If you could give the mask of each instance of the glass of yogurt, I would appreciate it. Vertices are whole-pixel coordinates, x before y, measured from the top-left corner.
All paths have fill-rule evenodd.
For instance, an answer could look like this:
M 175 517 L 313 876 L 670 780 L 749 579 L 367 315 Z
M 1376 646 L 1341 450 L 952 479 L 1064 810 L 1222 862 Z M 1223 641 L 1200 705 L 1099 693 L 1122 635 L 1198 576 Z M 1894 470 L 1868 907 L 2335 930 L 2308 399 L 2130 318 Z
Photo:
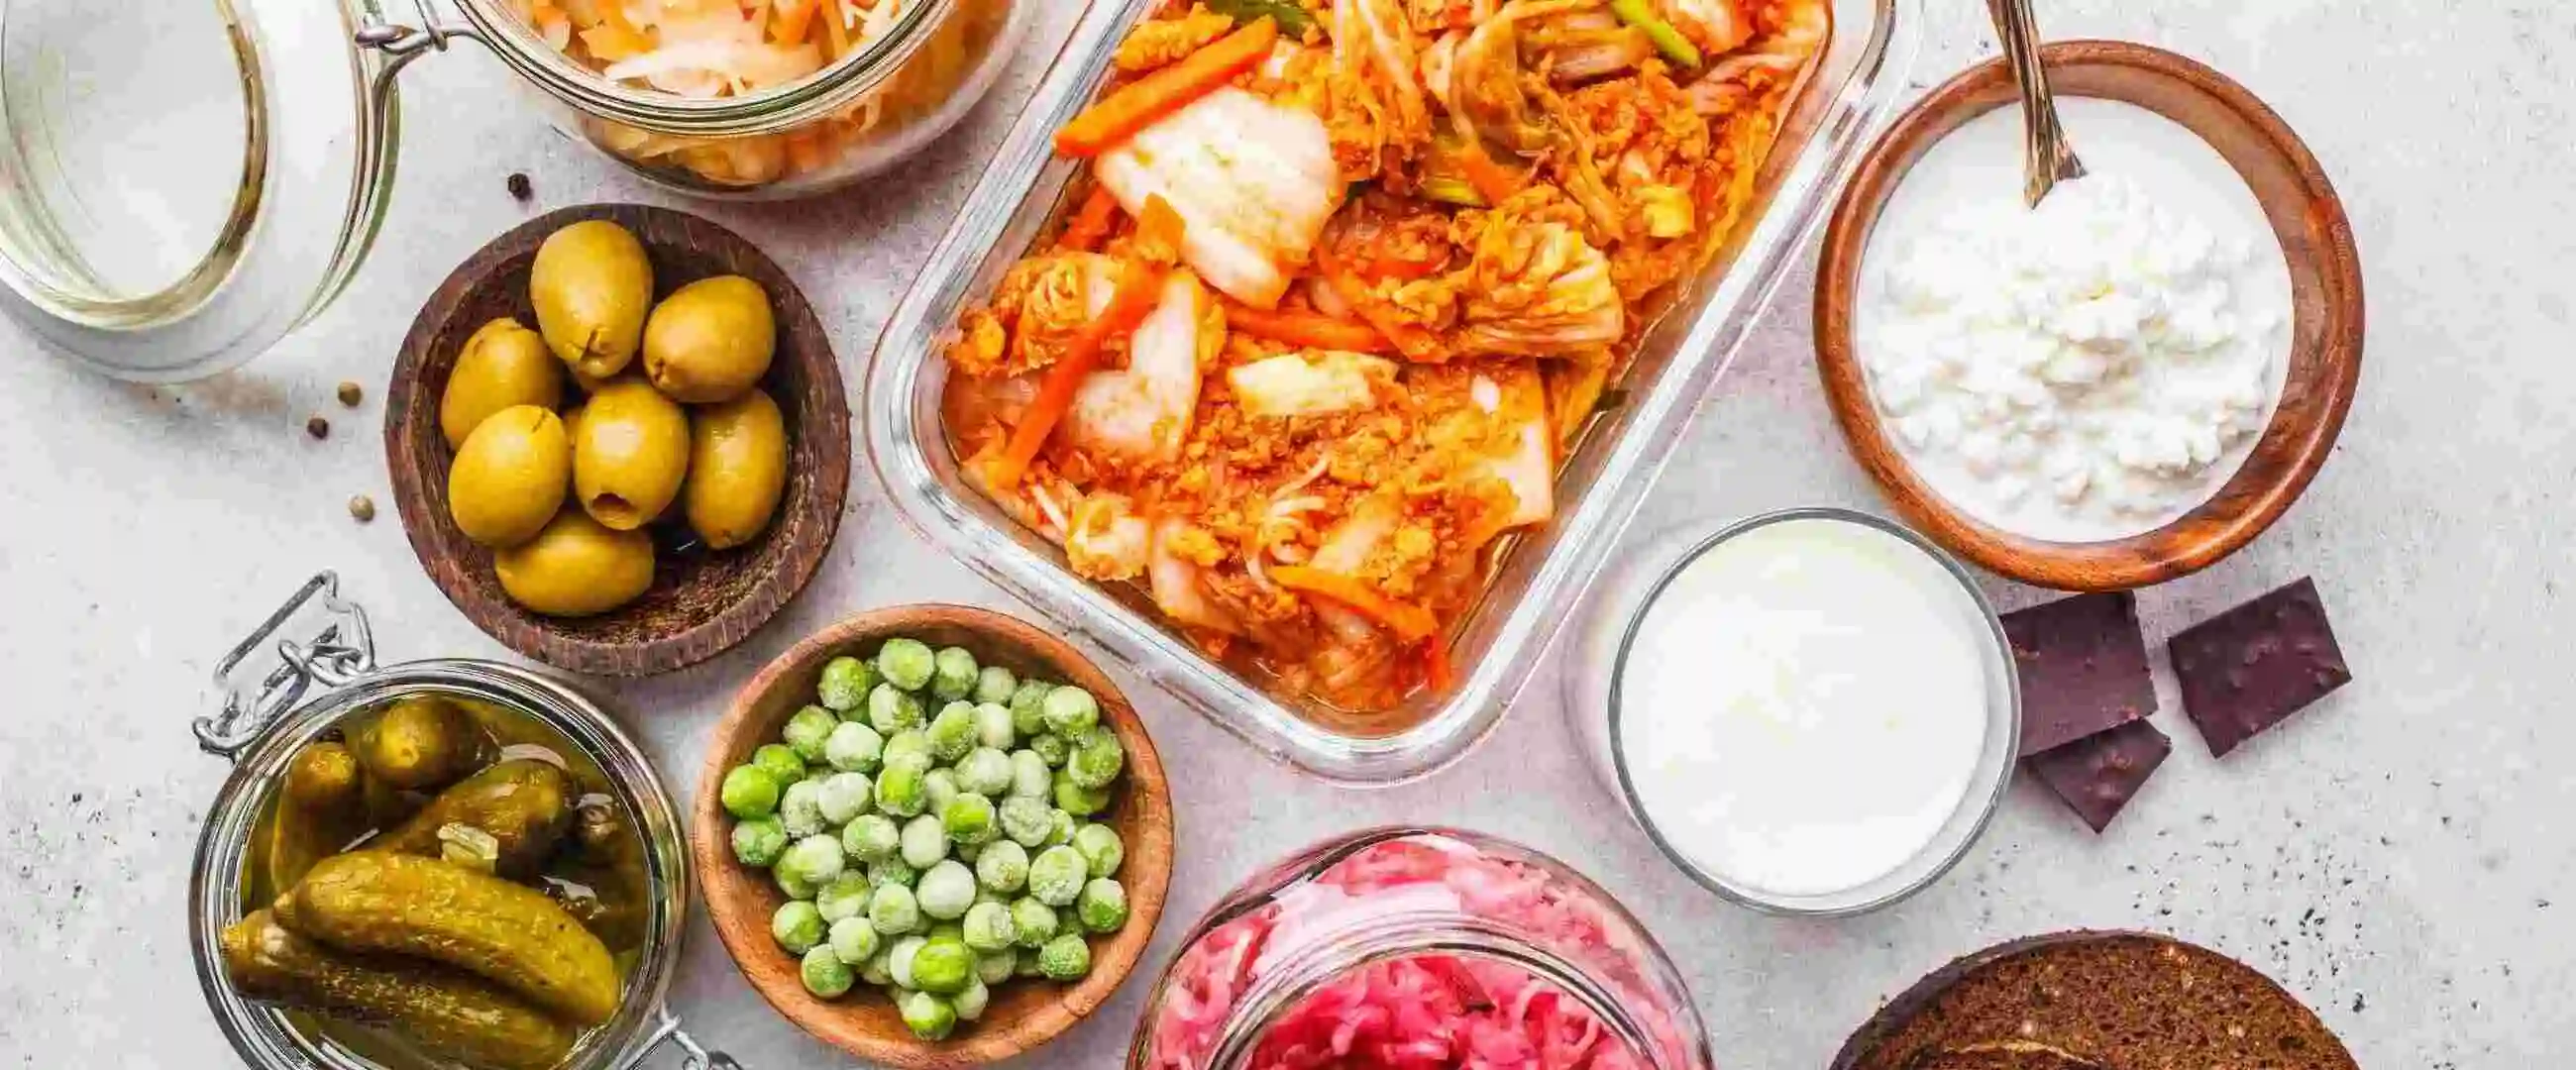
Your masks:
M 2020 700 L 2009 648 L 1994 610 L 1959 563 L 1913 532 L 1869 514 L 1809 507 L 1757 516 L 1716 531 L 1683 530 L 1658 539 L 1597 585 L 1572 632 L 1564 680 L 1566 713 L 1601 782 L 1674 865 L 1724 898 L 1765 912 L 1803 916 L 1853 915 L 1892 904 L 1933 883 L 1963 857 L 1996 809 L 2009 778 L 2020 730 Z

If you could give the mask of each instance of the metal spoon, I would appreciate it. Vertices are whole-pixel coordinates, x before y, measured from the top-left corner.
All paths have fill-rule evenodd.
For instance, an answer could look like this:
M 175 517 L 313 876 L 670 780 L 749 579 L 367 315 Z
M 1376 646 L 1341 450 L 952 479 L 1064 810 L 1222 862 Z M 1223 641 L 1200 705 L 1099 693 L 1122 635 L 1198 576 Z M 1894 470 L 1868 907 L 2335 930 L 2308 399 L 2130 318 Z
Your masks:
M 2020 93 L 2025 126 L 2026 204 L 2035 209 L 2059 181 L 2084 177 L 2087 172 L 2069 144 L 2047 82 L 2031 0 L 1987 0 Z

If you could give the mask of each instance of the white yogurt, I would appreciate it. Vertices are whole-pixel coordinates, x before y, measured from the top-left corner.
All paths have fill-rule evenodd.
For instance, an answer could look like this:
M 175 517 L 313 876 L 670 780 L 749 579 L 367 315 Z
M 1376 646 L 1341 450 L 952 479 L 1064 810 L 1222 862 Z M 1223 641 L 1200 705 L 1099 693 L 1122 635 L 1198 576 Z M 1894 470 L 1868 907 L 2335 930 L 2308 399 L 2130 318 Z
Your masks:
M 1598 761 L 1614 748 L 1641 818 L 1688 866 L 1762 902 L 1898 891 L 1890 877 L 1927 874 L 1966 841 L 2005 770 L 2012 728 L 1995 718 L 1995 674 L 2005 670 L 1990 620 L 1959 578 L 1926 551 L 1887 532 L 1855 522 L 1819 517 L 1776 520 L 1727 538 L 1684 566 L 1651 602 L 1614 582 L 1576 667 L 1577 688 L 1600 687 L 1585 733 Z M 1606 715 L 1608 672 L 1618 673 L 1618 724 L 1611 730 Z M 1630 617 L 1638 622 L 1623 662 L 1615 647 Z
M 2255 196 L 2220 155 L 2187 129 L 2135 104 L 2091 98 L 2061 98 L 2059 108 L 2092 177 L 2062 184 L 2035 212 L 2021 204 L 2021 115 L 2011 106 L 1977 117 L 1932 147 L 1901 183 L 1873 231 L 1857 296 L 1856 345 L 1876 403 L 1908 460 L 1942 498 L 1998 528 L 2053 541 L 2098 542 L 2154 530 L 2196 507 L 2233 476 L 2268 422 L 2286 376 L 2291 289 L 2288 265 Z

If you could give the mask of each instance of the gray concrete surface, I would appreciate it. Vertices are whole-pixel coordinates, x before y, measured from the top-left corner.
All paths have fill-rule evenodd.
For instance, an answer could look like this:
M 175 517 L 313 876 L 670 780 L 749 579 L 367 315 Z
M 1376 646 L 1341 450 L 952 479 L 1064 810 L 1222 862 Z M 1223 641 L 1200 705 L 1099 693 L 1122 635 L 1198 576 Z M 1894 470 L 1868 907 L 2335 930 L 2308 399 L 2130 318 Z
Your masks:
M 1173 900 L 1145 978 L 1028 1066 L 1107 1066 L 1122 1053 L 1151 973 L 1188 922 L 1256 864 L 1329 833 L 1383 821 L 1452 822 L 1517 837 L 1568 858 L 1647 919 L 1689 976 L 1724 1067 L 1813 1068 L 1886 996 L 1949 957 L 2015 935 L 2086 925 L 2165 929 L 2247 958 L 2312 1003 L 2370 1067 L 2517 1067 L 2576 1048 L 2576 824 L 2568 572 L 2576 327 L 2576 7 L 2547 1 L 2063 0 L 2039 5 L 2053 35 L 2139 38 L 2210 60 L 2264 95 L 2309 139 L 2344 191 L 2368 262 L 2369 369 L 2343 445 L 2306 498 L 2257 546 L 2203 575 L 2141 594 L 2150 639 L 2282 581 L 2315 575 L 2360 679 L 2290 725 L 2215 763 L 2159 681 L 2177 755 L 2106 837 L 2027 784 L 1958 873 L 1897 910 L 1835 924 L 1774 921 L 1723 905 L 1665 866 L 1577 767 L 1547 673 L 1483 750 L 1442 777 L 1393 791 L 1356 795 L 1302 782 L 1164 698 L 1138 693 L 1176 776 L 1184 839 Z M 374 399 L 413 309 L 456 260 L 534 210 L 598 199 L 668 201 L 550 132 L 497 64 L 467 49 L 412 72 L 402 181 L 374 261 L 331 312 L 248 371 L 184 389 L 132 389 L 32 355 L 23 334 L 0 330 L 0 882 L 0 1064 L 33 1067 L 199 1067 L 231 1062 L 198 993 L 183 935 L 190 850 L 224 766 L 195 752 L 186 728 L 221 649 L 308 573 L 328 566 L 373 610 L 387 657 L 507 656 L 448 606 L 416 566 L 392 514 L 359 527 L 342 510 L 356 491 L 389 504 Z M 803 282 L 853 371 L 1068 21 L 1059 11 L 995 99 L 967 128 L 872 190 L 792 207 L 700 209 L 761 242 Z M 1640 522 L 1650 527 L 1802 503 L 1879 504 L 1836 436 L 1812 378 L 1802 274 L 1708 403 Z M 911 537 L 861 467 L 836 549 L 813 587 L 767 630 L 716 662 L 649 682 L 597 685 L 685 794 L 711 717 L 753 668 L 810 629 L 861 607 L 932 598 L 1011 606 L 1007 597 Z M 694 1029 L 757 1068 L 845 1065 L 753 997 L 701 922 L 676 999 Z M 1929 0 L 1919 87 L 1993 51 L 1975 0 Z M 369 384 L 365 410 L 342 413 L 328 395 L 344 377 Z M 535 177 L 536 205 L 515 205 L 501 184 L 512 169 Z M 336 420 L 328 441 L 309 441 L 300 426 L 316 410 Z M 2037 596 L 1997 581 L 2008 605 Z

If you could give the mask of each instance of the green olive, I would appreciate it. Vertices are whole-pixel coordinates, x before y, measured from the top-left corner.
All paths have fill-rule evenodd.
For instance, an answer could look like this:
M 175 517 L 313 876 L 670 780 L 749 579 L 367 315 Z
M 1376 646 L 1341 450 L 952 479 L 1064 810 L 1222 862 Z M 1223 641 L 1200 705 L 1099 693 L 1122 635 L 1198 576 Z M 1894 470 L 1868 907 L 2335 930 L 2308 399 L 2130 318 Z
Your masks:
M 678 496 L 689 463 L 689 420 L 682 408 L 641 379 L 629 376 L 602 386 L 583 407 L 579 439 L 572 441 L 572 481 L 580 503 L 591 516 L 609 528 L 625 532 L 640 528 L 660 515 Z
M 522 607 L 549 616 L 578 617 L 605 613 L 633 601 L 650 587 L 654 576 L 654 551 L 651 538 L 641 531 L 615 531 L 601 525 L 580 509 L 563 509 L 532 542 L 495 554 L 496 571 L 504 592 Z
M 699 410 L 692 421 L 690 475 L 684 488 L 686 516 L 690 525 L 712 549 L 727 549 L 747 543 L 767 526 L 781 498 L 786 478 L 787 448 L 783 419 L 776 403 L 765 392 L 754 390 L 739 399 Z
M 603 379 L 624 369 L 636 354 L 653 293 L 653 271 L 642 244 L 625 228 L 602 219 L 574 223 L 552 233 L 538 249 L 531 269 L 530 295 L 544 340 L 559 360 L 593 379 Z
M 477 543 L 496 548 L 514 546 L 535 537 L 560 508 L 570 474 L 571 456 L 562 421 L 552 412 L 531 404 L 505 409 L 479 425 L 459 449 L 449 475 L 448 496 L 451 515 L 462 532 Z
M 509 316 L 488 321 L 469 337 L 462 348 L 442 394 L 439 417 L 442 432 L 451 449 L 460 448 L 471 432 L 490 416 L 513 406 L 531 405 L 552 410 L 560 405 L 563 392 L 561 371 L 540 336 Z
M 654 309 L 645 328 L 641 347 L 646 372 L 655 386 L 676 401 L 697 404 L 725 402 L 740 397 L 760 380 L 773 359 L 776 329 L 768 296 L 758 283 L 736 274 L 705 279 L 680 287 Z

